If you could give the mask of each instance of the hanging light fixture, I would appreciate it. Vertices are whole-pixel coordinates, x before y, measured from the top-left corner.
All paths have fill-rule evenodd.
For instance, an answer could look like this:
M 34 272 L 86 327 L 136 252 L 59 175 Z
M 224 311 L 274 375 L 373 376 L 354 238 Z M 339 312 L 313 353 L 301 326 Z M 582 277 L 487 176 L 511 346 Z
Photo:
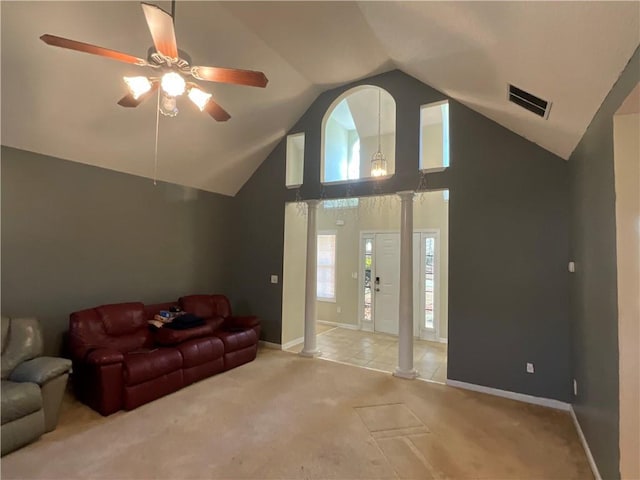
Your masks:
M 384 155 L 381 151 L 381 90 L 382 89 L 378 88 L 378 147 L 376 152 L 372 155 L 371 162 L 371 176 L 376 177 L 381 177 L 387 175 L 387 163 L 386 159 Z
M 151 81 L 147 77 L 141 76 L 135 77 L 123 77 L 124 80 L 130 92 L 134 99 L 139 99 L 143 95 L 151 90 L 152 86 Z

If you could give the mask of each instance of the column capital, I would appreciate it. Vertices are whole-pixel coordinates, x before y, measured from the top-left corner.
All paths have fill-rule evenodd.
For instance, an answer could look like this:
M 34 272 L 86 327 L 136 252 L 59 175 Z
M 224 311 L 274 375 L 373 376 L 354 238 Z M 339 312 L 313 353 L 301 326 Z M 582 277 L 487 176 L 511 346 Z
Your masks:
M 310 200 L 305 200 L 305 201 L 310 208 L 317 208 L 321 201 L 322 200 L 312 199 L 308 199 Z
M 415 191 L 407 190 L 409 191 L 400 191 L 395 193 L 404 201 L 411 200 L 413 200 L 413 199 L 415 195 Z

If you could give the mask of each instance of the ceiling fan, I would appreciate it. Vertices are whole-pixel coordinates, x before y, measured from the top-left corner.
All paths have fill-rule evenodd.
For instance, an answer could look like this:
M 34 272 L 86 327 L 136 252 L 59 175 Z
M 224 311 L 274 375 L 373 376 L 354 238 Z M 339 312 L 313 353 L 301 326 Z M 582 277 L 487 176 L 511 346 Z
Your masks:
M 264 88 L 269 82 L 263 72 L 229 68 L 198 66 L 190 66 L 191 60 L 188 54 L 178 49 L 174 30 L 175 8 L 175 0 L 172 0 L 172 15 L 152 3 L 140 2 L 153 40 L 154 48 L 150 48 L 147 60 L 113 50 L 48 34 L 41 35 L 40 39 L 48 45 L 69 49 L 109 58 L 119 61 L 144 67 L 150 67 L 158 71 L 158 76 L 123 77 L 130 92 L 117 102 L 120 106 L 132 108 L 136 107 L 160 88 L 162 97 L 159 101 L 159 111 L 165 115 L 172 116 L 178 115 L 177 98 L 186 92 L 187 96 L 201 111 L 205 111 L 217 121 L 227 121 L 231 116 L 213 99 L 211 94 L 203 90 L 195 83 L 185 80 L 185 76 L 190 76 L 198 80 L 258 87 Z

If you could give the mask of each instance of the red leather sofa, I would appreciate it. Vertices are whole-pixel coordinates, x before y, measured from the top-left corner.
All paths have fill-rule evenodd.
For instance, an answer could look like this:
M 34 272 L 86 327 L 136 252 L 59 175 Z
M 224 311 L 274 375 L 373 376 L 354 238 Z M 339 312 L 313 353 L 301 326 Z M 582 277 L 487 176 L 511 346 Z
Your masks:
M 146 306 L 141 303 L 126 303 L 105 305 L 72 313 L 70 317 L 69 348 L 73 362 L 73 383 L 79 399 L 103 415 L 109 415 L 121 409 L 130 410 L 205 378 L 254 360 L 256 356 L 260 330 L 260 321 L 256 316 L 233 317 L 228 299 L 222 295 L 191 295 L 180 298 L 178 303 L 183 310 L 205 319 L 205 325 L 184 330 L 162 328 L 152 332 L 147 321 L 161 310 L 167 310 L 177 303 L 166 303 Z

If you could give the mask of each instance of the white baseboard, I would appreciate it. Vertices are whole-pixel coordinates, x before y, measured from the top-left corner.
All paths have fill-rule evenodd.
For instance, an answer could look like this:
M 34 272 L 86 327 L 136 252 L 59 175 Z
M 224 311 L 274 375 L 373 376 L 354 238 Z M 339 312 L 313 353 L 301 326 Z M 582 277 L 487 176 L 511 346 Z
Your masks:
M 441 343 L 445 344 L 449 343 L 447 338 L 435 336 L 436 335 L 432 332 L 428 332 L 422 331 L 419 335 L 414 337 L 417 339 L 433 342 Z
M 572 405 L 570 408 L 570 413 L 572 418 L 580 440 L 585 452 L 590 466 L 596 480 L 603 480 L 599 472 L 597 465 L 591 452 L 588 444 L 580 425 Z
M 361 328 L 362 331 L 370 332 L 374 332 L 373 323 L 369 321 L 362 321 Z
M 333 322 L 321 320 L 316 321 L 321 324 L 326 325 L 337 327 L 354 330 L 360 330 L 360 328 L 358 325 L 345 323 Z
M 508 391 L 493 388 L 469 383 L 448 379 L 447 378 L 446 384 L 450 386 L 465 389 L 497 396 L 537 405 L 543 406 L 566 411 L 571 410 L 571 405 L 568 403 L 553 399 L 539 397 Z
M 262 346 L 266 348 L 271 349 L 282 350 L 282 346 L 283 345 L 275 343 L 261 340 L 260 339 L 259 344 Z
M 284 344 L 281 347 L 282 350 L 286 350 L 294 346 L 304 342 L 304 337 L 300 337 L 296 339 L 295 339 Z

